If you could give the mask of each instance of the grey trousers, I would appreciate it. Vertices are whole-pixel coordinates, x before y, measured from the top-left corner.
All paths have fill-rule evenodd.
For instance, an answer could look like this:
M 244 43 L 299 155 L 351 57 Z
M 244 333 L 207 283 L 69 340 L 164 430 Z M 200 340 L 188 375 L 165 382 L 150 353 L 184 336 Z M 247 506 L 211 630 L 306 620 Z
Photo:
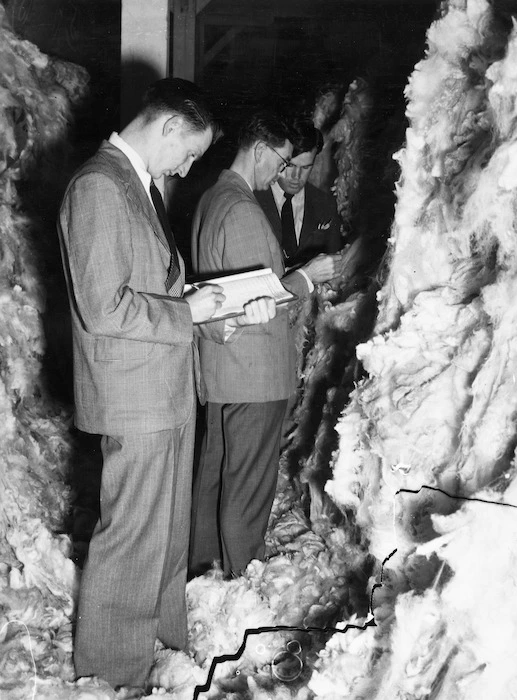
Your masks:
M 74 654 L 77 676 L 97 675 L 116 687 L 120 685 L 143 686 L 153 661 L 154 644 L 157 637 L 170 648 L 185 649 L 187 644 L 185 588 L 188 556 L 195 414 L 192 420 L 180 430 L 102 438 L 103 467 L 101 490 L 101 516 L 93 534 L 81 583 Z
M 206 407 L 206 427 L 193 494 L 192 523 L 189 567 L 192 575 L 204 573 L 217 560 L 226 575 L 241 573 L 252 559 L 264 559 L 264 538 L 275 493 L 277 480 L 281 433 L 287 400 L 265 403 L 242 403 L 226 404 L 208 403 Z

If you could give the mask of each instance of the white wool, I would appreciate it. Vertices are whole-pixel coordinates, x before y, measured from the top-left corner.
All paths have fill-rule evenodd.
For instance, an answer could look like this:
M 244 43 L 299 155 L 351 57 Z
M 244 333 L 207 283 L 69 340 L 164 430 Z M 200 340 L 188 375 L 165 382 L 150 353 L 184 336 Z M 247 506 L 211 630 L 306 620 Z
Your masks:
M 433 590 L 420 597 L 411 593 L 399 596 L 395 609 L 395 621 L 390 641 L 391 650 L 390 663 L 374 697 L 379 700 L 387 700 L 401 693 L 410 697 L 424 697 L 429 694 L 436 674 L 436 670 L 440 668 L 450 652 L 452 645 L 447 638 L 445 621 L 441 613 L 439 597 Z
M 507 698 L 508 689 L 517 683 L 517 672 L 512 660 L 517 652 L 517 616 L 508 602 L 514 597 L 516 586 L 514 572 L 517 559 L 517 549 L 513 543 L 517 541 L 517 508 L 504 505 L 497 494 L 489 491 L 476 494 L 478 500 L 465 502 L 461 510 L 450 516 L 433 516 L 433 523 L 442 536 L 420 547 L 419 552 L 426 555 L 434 551 L 452 567 L 454 575 L 445 586 L 442 596 L 446 619 L 450 620 L 448 634 L 459 648 L 465 648 L 473 659 L 473 666 L 481 669 L 474 682 L 465 684 L 464 694 L 459 697 L 476 700 L 488 697 L 499 699 Z M 505 541 L 504 557 L 495 543 Z
M 514 692 L 515 621 L 504 605 L 513 595 L 515 509 L 482 505 L 476 520 L 465 521 L 465 515 L 427 516 L 437 511 L 448 512 L 447 497 L 421 489 L 425 485 L 451 489 L 451 493 L 476 494 L 489 483 L 513 479 L 515 466 L 507 464 L 514 453 L 516 405 L 515 301 L 515 196 L 516 160 L 513 135 L 515 103 L 515 40 L 512 34 L 507 56 L 486 74 L 495 84 L 482 81 L 489 53 L 477 53 L 491 30 L 490 8 L 485 2 L 450 2 L 428 33 L 429 54 L 416 68 L 408 88 L 410 125 L 406 145 L 397 155 L 402 170 L 390 252 L 390 273 L 381 293 L 377 335 L 357 350 L 369 375 L 357 387 L 338 424 L 341 444 L 333 462 L 334 477 L 325 488 L 340 505 L 353 508 L 370 541 L 370 550 L 380 560 L 395 543 L 399 554 L 391 593 L 380 604 L 384 626 L 370 646 L 371 668 L 364 672 L 361 690 L 350 689 L 350 698 L 433 697 L 450 700 L 511 697 Z M 417 542 L 423 542 L 419 554 L 436 552 L 453 567 L 452 577 L 419 595 L 407 590 L 416 573 L 410 556 Z M 323 697 L 331 697 L 338 683 L 330 668 L 328 676 L 317 675 Z M 477 85 L 465 72 L 465 58 L 473 51 L 477 58 L 469 65 L 480 73 Z M 433 539 L 444 523 L 449 523 L 449 534 Z M 500 141 L 491 142 L 489 130 L 494 128 Z M 474 501 L 459 513 L 478 509 Z M 517 501 L 513 488 L 508 498 Z
M 365 430 L 366 419 L 356 410 L 346 412 L 337 424 L 336 429 L 340 437 L 340 448 L 334 461 L 333 467 L 334 477 L 325 483 L 325 490 L 339 505 L 352 507 L 356 510 L 360 507 L 362 492 L 358 478 L 361 474 L 361 469 L 366 458 L 366 451 L 360 443 L 360 436 Z
M 70 101 L 59 88 L 47 90 L 53 80 L 52 61 L 28 42 L 21 42 L 2 24 L 0 31 L 0 58 L 4 69 L 0 78 L 0 117 L 2 144 L 11 160 L 2 166 L 2 188 L 0 196 L 0 346 L 1 354 L 0 395 L 0 563 L 0 693 L 14 699 L 31 697 L 35 687 L 37 697 L 56 698 L 80 697 L 69 683 L 73 678 L 71 620 L 76 583 L 76 571 L 71 559 L 69 538 L 55 533 L 61 532 L 70 494 L 63 480 L 72 450 L 69 411 L 60 412 L 45 393 L 41 378 L 44 339 L 41 313 L 45 308 L 43 285 L 32 248 L 32 236 L 54 236 L 53 228 L 44 233 L 35 222 L 20 212 L 21 204 L 14 182 L 25 177 L 26 168 L 34 166 L 36 151 L 63 139 L 70 116 Z M 26 140 L 14 137 L 13 117 L 15 113 L 23 118 Z M 79 93 L 84 93 L 84 70 L 77 68 L 74 79 Z M 96 698 L 107 698 L 105 685 L 91 691 Z
M 487 71 L 487 78 L 494 83 L 489 93 L 489 99 L 493 112 L 494 119 L 499 132 L 499 136 L 503 139 L 512 139 L 515 126 L 515 119 L 517 106 L 516 102 L 517 72 L 516 66 L 517 56 L 517 32 L 515 19 L 513 19 L 513 30 L 507 46 L 506 56 L 501 60 L 491 65 Z
M 194 657 L 199 664 L 210 663 L 215 656 L 236 653 L 244 639 L 246 630 L 272 626 L 274 622 L 273 614 L 267 603 L 257 590 L 252 589 L 248 580 L 244 576 L 227 582 L 223 580 L 220 572 L 209 576 L 194 578 L 187 586 L 187 596 L 189 623 L 189 641 Z M 251 637 L 242 658 L 241 664 L 254 663 L 258 665 L 269 662 L 272 657 L 275 641 L 271 634 L 260 635 L 260 643 L 270 651 L 262 658 L 253 653 L 257 643 L 256 637 Z
M 334 481 L 327 483 L 326 489 L 341 504 L 357 502 L 358 498 L 369 503 L 369 515 L 376 513 L 377 524 L 380 516 L 383 526 L 373 526 L 379 533 L 386 530 L 393 495 L 399 488 L 418 488 L 423 484 L 439 484 L 442 477 L 447 478 L 448 461 L 455 448 L 463 409 L 469 406 L 471 399 L 470 375 L 483 362 L 488 346 L 489 338 L 480 323 L 482 316 L 478 302 L 468 306 L 448 305 L 439 291 L 418 294 L 409 313 L 404 315 L 398 330 L 375 338 L 357 348 L 357 353 L 371 376 L 356 389 L 355 397 L 359 406 L 350 405 L 337 425 L 340 436 L 340 449 L 334 463 Z M 372 468 L 366 469 L 367 464 L 374 468 L 370 451 L 380 459 L 381 481 L 372 480 Z M 387 489 L 385 500 L 379 503 L 379 491 Z M 372 543 L 378 556 L 378 547 Z
M 437 52 L 451 63 L 456 63 L 462 58 L 474 47 L 480 43 L 481 37 L 485 30 L 490 17 L 489 10 L 490 6 L 486 0 L 477 0 L 473 2 L 458 2 L 456 8 L 453 2 L 449 3 L 448 11 L 445 16 L 431 25 L 427 33 L 430 53 Z
M 64 595 L 68 598 L 76 587 L 77 575 L 73 562 L 69 559 L 70 549 L 69 539 L 65 535 L 54 539 L 37 518 L 25 523 L 24 531 L 16 530 L 7 535 L 7 540 L 12 547 L 18 559 L 23 564 L 23 580 L 25 587 L 45 587 L 55 595 Z
M 155 654 L 155 661 L 149 677 L 149 683 L 157 688 L 173 689 L 173 696 L 175 700 L 191 700 L 195 687 L 204 685 L 207 679 L 207 672 L 203 670 L 188 656 L 185 653 L 168 649 L 160 649 Z

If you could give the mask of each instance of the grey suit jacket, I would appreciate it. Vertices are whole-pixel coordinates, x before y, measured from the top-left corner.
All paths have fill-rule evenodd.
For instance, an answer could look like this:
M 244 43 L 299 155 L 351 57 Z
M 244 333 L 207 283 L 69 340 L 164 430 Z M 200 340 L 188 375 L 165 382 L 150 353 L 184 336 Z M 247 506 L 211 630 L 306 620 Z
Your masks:
M 141 182 L 126 156 L 116 147 L 105 141 L 94 156 L 81 167 L 69 184 L 61 206 L 58 229 L 70 301 L 73 333 L 75 417 L 77 427 L 88 432 L 115 435 L 131 432 L 152 432 L 181 426 L 187 421 L 194 407 L 195 390 L 194 385 L 193 326 L 189 305 L 182 299 L 184 268 L 181 260 L 181 276 L 169 293 L 167 281 L 171 253 L 154 208 Z
M 297 253 L 287 261 L 289 266 L 305 263 L 319 253 L 335 253 L 342 249 L 344 243 L 340 229 L 340 222 L 334 197 L 307 183 L 305 187 L 305 197 L 304 212 Z M 254 192 L 257 200 L 262 207 L 280 243 L 282 242 L 282 235 L 281 220 L 272 191 L 269 187 L 266 191 Z
M 281 278 L 283 284 L 300 297 L 308 295 L 308 283 L 301 273 L 295 272 L 285 276 L 281 248 L 265 215 L 248 185 L 239 174 L 224 169 L 215 185 L 202 195 L 194 216 L 192 260 L 195 270 L 202 275 L 269 267 Z M 208 401 L 220 403 L 263 402 L 285 399 L 294 391 L 296 384 L 294 333 L 287 308 L 279 308 L 276 317 L 267 324 L 245 327 L 229 343 L 221 344 L 207 336 L 200 339 L 201 369 L 206 386 Z M 206 329 L 215 324 L 206 324 Z

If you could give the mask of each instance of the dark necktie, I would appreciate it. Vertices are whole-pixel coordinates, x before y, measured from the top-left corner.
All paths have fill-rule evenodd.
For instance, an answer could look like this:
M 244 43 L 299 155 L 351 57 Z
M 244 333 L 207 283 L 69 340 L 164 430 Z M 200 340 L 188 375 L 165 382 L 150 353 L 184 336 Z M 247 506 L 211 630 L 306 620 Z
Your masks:
M 170 278 L 171 286 L 177 280 L 180 274 L 180 269 L 177 249 L 162 197 L 154 182 L 151 179 L 150 190 L 151 198 L 166 237 L 168 242 L 171 254 L 170 271 Z
M 294 256 L 298 247 L 295 230 L 293 210 L 292 207 L 292 194 L 284 193 L 285 200 L 282 207 L 281 214 L 282 236 L 282 245 L 286 258 L 288 259 Z

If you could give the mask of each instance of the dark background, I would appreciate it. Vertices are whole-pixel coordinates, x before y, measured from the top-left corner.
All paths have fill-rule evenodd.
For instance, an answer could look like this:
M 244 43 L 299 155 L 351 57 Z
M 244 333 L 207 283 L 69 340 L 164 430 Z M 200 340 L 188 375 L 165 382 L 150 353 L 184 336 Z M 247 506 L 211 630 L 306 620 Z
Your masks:
M 317 86 L 329 81 L 347 83 L 359 76 L 367 77 L 383 95 L 383 109 L 387 116 L 401 105 L 405 85 L 415 63 L 423 56 L 426 30 L 436 13 L 438 2 L 425 0 L 371 2 L 367 0 L 352 2 L 345 0 L 211 0 L 197 18 L 196 79 L 214 98 L 217 115 L 231 127 L 244 109 L 268 105 L 284 106 L 311 99 Z M 88 117 L 81 125 L 81 138 L 92 142 L 92 148 L 113 129 L 120 129 L 120 30 L 121 0 L 7 0 L 5 4 L 7 17 L 16 33 L 37 45 L 44 53 L 77 63 L 87 68 L 91 76 L 91 99 Z

